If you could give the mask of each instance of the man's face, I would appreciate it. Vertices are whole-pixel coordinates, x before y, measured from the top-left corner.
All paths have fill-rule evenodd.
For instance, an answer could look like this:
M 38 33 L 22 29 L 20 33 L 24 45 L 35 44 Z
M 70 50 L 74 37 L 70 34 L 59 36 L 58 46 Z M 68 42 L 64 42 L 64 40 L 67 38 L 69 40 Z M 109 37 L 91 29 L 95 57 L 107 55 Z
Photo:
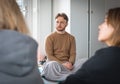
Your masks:
M 57 31 L 64 31 L 67 25 L 67 21 L 62 17 L 58 17 L 56 20 L 56 27 Z

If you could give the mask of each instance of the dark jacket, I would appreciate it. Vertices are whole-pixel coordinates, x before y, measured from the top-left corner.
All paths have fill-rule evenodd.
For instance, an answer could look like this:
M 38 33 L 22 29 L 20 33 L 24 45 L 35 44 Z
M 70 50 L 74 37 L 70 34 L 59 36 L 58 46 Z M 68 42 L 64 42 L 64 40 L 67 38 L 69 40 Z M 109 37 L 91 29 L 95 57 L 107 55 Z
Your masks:
M 82 68 L 77 71 L 76 73 L 69 76 L 67 78 L 65 81 L 60 83 L 61 84 L 120 84 L 120 48 L 118 47 L 110 47 L 102 49 L 101 49 L 96 52 L 94 56 L 93 56 L 87 61 L 83 64 Z
M 43 82 L 39 73 L 37 65 L 37 56 L 36 58 L 38 44 L 37 44 L 35 40 L 34 40 L 28 36 L 22 34 L 18 32 L 9 30 L 0 30 L 0 84 L 43 84 Z

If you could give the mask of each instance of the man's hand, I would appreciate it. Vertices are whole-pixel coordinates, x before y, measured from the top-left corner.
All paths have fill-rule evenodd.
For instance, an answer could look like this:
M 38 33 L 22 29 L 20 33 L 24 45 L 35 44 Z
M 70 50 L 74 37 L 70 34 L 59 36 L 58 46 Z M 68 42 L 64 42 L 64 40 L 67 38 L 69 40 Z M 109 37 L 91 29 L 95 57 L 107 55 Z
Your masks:
M 72 63 L 68 62 L 66 62 L 61 65 L 65 66 L 67 69 L 72 70 L 73 68 L 73 67 Z

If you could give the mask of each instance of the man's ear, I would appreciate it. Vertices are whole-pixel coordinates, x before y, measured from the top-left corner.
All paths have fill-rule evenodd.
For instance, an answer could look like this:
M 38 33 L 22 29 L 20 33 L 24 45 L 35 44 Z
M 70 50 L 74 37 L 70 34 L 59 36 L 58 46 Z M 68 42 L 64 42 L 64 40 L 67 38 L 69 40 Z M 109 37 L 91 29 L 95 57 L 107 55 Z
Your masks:
M 67 28 L 68 23 L 67 21 L 66 26 Z

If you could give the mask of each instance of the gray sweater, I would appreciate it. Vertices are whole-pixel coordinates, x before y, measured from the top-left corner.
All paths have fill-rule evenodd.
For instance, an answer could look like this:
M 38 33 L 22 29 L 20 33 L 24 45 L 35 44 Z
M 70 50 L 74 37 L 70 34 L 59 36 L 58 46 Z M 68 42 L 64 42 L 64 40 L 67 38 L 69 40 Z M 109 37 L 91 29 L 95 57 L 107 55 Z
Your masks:
M 1 43 L 0 48 L 0 84 L 43 84 L 43 82 L 39 73 L 37 65 L 37 56 L 36 58 L 38 44 L 30 37 L 22 34 L 18 32 L 9 30 L 0 30 L 0 45 Z

